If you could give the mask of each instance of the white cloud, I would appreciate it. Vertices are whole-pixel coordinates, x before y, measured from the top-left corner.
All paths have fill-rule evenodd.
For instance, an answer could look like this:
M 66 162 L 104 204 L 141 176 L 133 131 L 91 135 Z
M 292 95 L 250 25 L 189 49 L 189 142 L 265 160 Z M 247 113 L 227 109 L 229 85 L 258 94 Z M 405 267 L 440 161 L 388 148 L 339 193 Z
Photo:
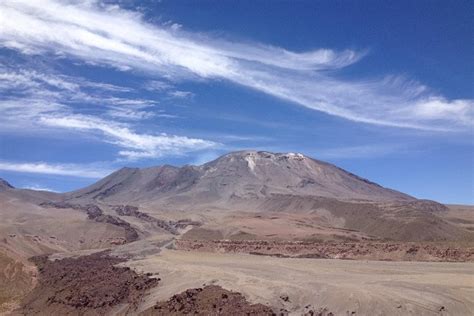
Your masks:
M 163 26 L 169 27 L 172 31 L 178 31 L 184 26 L 181 24 L 177 23 L 170 20 L 168 21 L 164 23 L 163 22 Z
M 24 90 L 43 88 L 49 89 L 54 88 L 60 91 L 79 93 L 84 89 L 90 89 L 103 91 L 120 92 L 130 92 L 129 88 L 106 83 L 89 81 L 79 77 L 73 77 L 60 74 L 48 74 L 34 70 L 18 68 L 20 69 L 13 69 L 0 65 L 0 89 L 5 90 L 17 89 Z
M 219 144 L 211 141 L 183 136 L 162 134 L 158 135 L 146 134 L 137 133 L 130 129 L 128 125 L 102 119 L 95 117 L 83 115 L 66 115 L 58 116 L 41 116 L 39 123 L 48 126 L 83 131 L 95 131 L 100 132 L 106 137 L 106 141 L 126 149 L 119 152 L 120 155 L 130 159 L 153 158 L 168 155 L 177 155 L 194 151 L 215 147 Z
M 149 80 L 144 86 L 145 89 L 151 91 L 163 91 L 168 90 L 174 86 L 172 84 L 163 81 L 155 80 Z
M 172 25 L 171 23 L 170 29 L 174 31 L 177 31 L 182 28 L 182 25 L 177 23 L 173 23 Z
M 142 120 L 151 118 L 155 116 L 157 116 L 152 112 L 148 111 L 144 111 L 127 108 L 115 106 L 113 107 L 109 107 L 109 109 L 106 114 L 109 116 L 113 118 L 129 120 Z
M 61 75 L 44 74 L 36 71 L 18 70 L 14 71 L 0 66 L 0 93 L 4 91 L 7 97 L 0 99 L 0 130 L 13 131 L 11 130 L 35 132 L 47 129 L 50 133 L 56 130 L 66 130 L 104 135 L 103 140 L 116 145 L 122 149 L 119 154 L 130 159 L 151 158 L 166 155 L 174 155 L 213 147 L 218 144 L 210 141 L 182 136 L 162 134 L 156 135 L 152 134 L 136 133 L 131 126 L 123 121 L 140 121 L 154 117 L 161 117 L 165 118 L 176 117 L 155 108 L 157 102 L 151 100 L 122 98 L 114 95 L 117 91 L 122 92 L 128 89 L 104 83 L 89 82 L 83 79 Z M 82 107 L 91 105 L 98 114 L 80 115 L 72 104 L 79 103 Z M 98 95 L 93 95 L 83 91 L 84 87 L 101 90 Z M 112 95 L 104 95 L 104 90 L 112 93 Z M 122 120 L 122 123 L 110 119 Z M 14 91 L 13 95 L 8 91 Z
M 54 164 L 43 162 L 18 162 L 0 161 L 0 170 L 5 171 L 25 173 L 46 174 L 69 176 L 87 178 L 92 178 L 96 179 L 101 178 L 111 173 L 113 171 L 106 169 L 91 165 L 71 164 Z
M 35 132 L 42 127 L 36 124 L 36 122 L 41 115 L 56 113 L 54 114 L 63 113 L 67 113 L 69 110 L 67 106 L 57 103 L 52 100 L 32 98 L 25 99 L 11 98 L 12 99 L 0 100 L 0 131 L 11 131 L 35 133 Z
M 130 88 L 115 85 L 107 83 L 90 81 L 80 77 L 73 77 L 59 74 L 45 73 L 34 70 L 21 68 L 21 64 L 14 67 L 8 67 L 0 65 L 0 91 L 6 95 L 13 92 L 17 98 L 33 98 L 51 101 L 67 103 L 88 103 L 104 105 L 119 105 L 141 107 L 154 105 L 156 101 L 141 99 L 127 99 L 114 96 L 115 93 L 131 92 Z
M 31 185 L 29 185 L 21 187 L 24 189 L 28 189 L 38 191 L 58 192 L 60 192 L 53 189 L 43 186 L 35 184 Z
M 185 91 L 175 90 L 177 91 L 172 91 L 168 93 L 169 96 L 173 98 L 184 99 L 188 99 L 193 97 L 194 95 L 195 94 L 189 91 Z
M 419 83 L 392 76 L 370 80 L 342 80 L 337 75 L 337 70 L 357 62 L 366 54 L 349 50 L 337 52 L 329 49 L 321 49 L 305 52 L 292 52 L 281 48 L 255 43 L 232 42 L 186 32 L 179 28 L 160 27 L 144 22 L 139 13 L 124 10 L 116 6 L 98 5 L 93 1 L 85 1 L 78 4 L 48 0 L 28 1 L 24 0 L 8 1 L 0 2 L 0 45 L 21 51 L 26 54 L 50 53 L 77 58 L 91 64 L 107 65 L 124 71 L 136 70 L 153 78 L 178 79 L 224 79 L 312 109 L 355 121 L 383 125 L 433 130 L 465 130 L 472 126 L 474 102 L 470 99 L 448 99 L 431 91 Z
M 469 101 L 459 100 L 449 101 L 443 98 L 437 97 L 434 97 L 423 100 L 422 102 L 416 103 L 413 109 L 413 112 L 420 116 L 433 119 L 441 120 L 448 119 L 459 113 L 463 115 L 460 117 L 466 119 L 465 124 L 467 125 L 473 122 L 468 120 L 473 118 L 471 116 L 473 108 L 473 102 Z

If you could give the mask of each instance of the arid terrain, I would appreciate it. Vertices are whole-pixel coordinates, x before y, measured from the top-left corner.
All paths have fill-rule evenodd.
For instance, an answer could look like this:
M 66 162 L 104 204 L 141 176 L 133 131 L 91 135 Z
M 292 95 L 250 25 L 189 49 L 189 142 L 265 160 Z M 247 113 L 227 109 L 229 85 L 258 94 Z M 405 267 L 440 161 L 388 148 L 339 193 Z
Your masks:
M 423 200 L 386 188 L 347 172 L 333 165 L 295 153 L 279 154 L 253 151 L 233 152 L 201 166 L 162 166 L 143 169 L 124 168 L 88 187 L 64 194 L 13 188 L 7 181 L 0 181 L 0 313 L 18 315 L 101 315 L 105 314 L 132 315 L 178 315 L 189 313 L 210 315 L 473 315 L 474 308 L 474 206 L 444 205 L 433 201 Z
M 472 313 L 474 301 L 473 296 L 472 263 L 387 262 L 383 261 L 352 260 L 302 259 L 265 257 L 243 254 L 200 253 L 165 250 L 160 256 L 130 261 L 128 265 L 139 271 L 159 272 L 163 282 L 150 292 L 141 308 L 145 308 L 157 301 L 163 300 L 185 289 L 211 284 L 218 285 L 224 288 L 244 293 L 250 301 L 271 306 L 276 313 L 287 311 L 295 315 L 308 314 L 311 309 L 316 313 L 325 310 L 336 315 L 408 315 L 468 315 Z

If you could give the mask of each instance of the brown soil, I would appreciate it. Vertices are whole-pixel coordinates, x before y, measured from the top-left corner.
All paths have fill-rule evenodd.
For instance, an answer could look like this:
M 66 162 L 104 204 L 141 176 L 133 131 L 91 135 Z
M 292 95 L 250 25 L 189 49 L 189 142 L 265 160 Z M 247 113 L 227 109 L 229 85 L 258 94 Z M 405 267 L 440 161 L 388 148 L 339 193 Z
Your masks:
M 8 312 L 18 307 L 17 302 L 35 286 L 35 271 L 34 266 L 26 264 L 20 260 L 9 256 L 0 251 L 0 315 Z
M 250 304 L 241 293 L 229 291 L 215 285 L 211 285 L 201 288 L 189 289 L 179 294 L 174 295 L 167 301 L 163 302 L 159 302 L 154 306 L 146 310 L 140 314 L 141 316 L 162 315 L 183 315 L 187 314 L 204 315 L 276 315 L 271 308 L 262 304 Z
M 212 240 L 208 241 L 200 240 L 185 240 L 181 239 L 176 241 L 175 245 L 178 250 L 213 252 L 242 253 L 282 257 L 309 258 L 357 259 L 372 260 L 420 261 L 470 262 L 474 261 L 474 248 L 470 246 L 459 247 L 451 244 L 435 243 L 411 243 L 389 242 L 302 242 L 255 240 L 248 240 L 242 241 L 232 240 Z
M 145 275 L 139 275 L 128 267 L 120 267 L 114 266 L 124 260 L 108 256 L 105 251 L 87 256 L 51 261 L 45 256 L 40 256 L 32 258 L 39 270 L 39 283 L 23 300 L 19 313 L 27 315 L 102 315 L 122 304 L 126 310 L 134 309 L 141 300 L 147 290 L 157 285 L 159 280 Z

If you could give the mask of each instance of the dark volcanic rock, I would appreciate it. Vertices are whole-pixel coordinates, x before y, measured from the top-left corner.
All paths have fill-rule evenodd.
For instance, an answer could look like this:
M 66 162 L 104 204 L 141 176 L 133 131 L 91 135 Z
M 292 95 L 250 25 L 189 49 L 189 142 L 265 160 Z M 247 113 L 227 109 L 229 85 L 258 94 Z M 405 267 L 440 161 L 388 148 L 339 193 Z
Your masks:
M 139 236 L 136 230 L 127 222 L 117 217 L 111 215 L 107 215 L 101 214 L 97 216 L 94 215 L 97 213 L 93 213 L 93 217 L 89 216 L 89 218 L 95 220 L 93 221 L 111 224 L 116 226 L 121 227 L 125 230 L 126 233 L 125 238 L 127 242 L 130 242 L 135 241 L 139 239 Z
M 308 258 L 363 259 L 384 260 L 415 261 L 419 260 L 426 261 L 455 262 L 474 262 L 474 248 L 470 246 L 460 246 L 456 247 L 447 245 L 442 243 L 413 243 L 391 242 L 337 242 L 289 241 L 267 240 L 192 240 L 180 239 L 175 242 L 175 247 L 179 250 L 225 253 L 246 253 L 254 255 L 269 256 L 284 258 Z
M 39 274 L 39 282 L 35 289 L 27 295 L 23 301 L 19 312 L 26 315 L 103 315 L 119 304 L 129 304 L 129 311 L 138 305 L 146 290 L 157 285 L 159 280 L 143 275 L 139 275 L 127 267 L 114 266 L 124 260 L 112 257 L 103 252 L 76 258 L 69 258 L 53 261 L 49 261 L 46 256 L 35 257 L 31 259 L 38 266 Z
M 66 202 L 59 202 L 50 201 L 46 202 L 43 202 L 39 204 L 41 206 L 47 208 L 53 208 L 64 209 L 68 208 L 78 210 L 85 210 L 85 207 L 81 205 L 77 204 L 70 203 Z
M 275 315 L 271 308 L 262 304 L 251 304 L 239 293 L 226 290 L 218 286 L 210 285 L 203 288 L 188 289 L 184 292 L 175 295 L 165 302 L 160 302 L 140 314 L 141 316 L 162 315 L 184 315 L 188 314 L 201 315 L 256 315 Z
M 87 214 L 89 219 L 93 219 L 94 220 L 103 215 L 103 213 L 101 209 L 98 206 L 94 205 L 87 205 L 85 208 Z
M 127 205 L 120 205 L 118 206 L 112 206 L 116 213 L 121 216 L 132 216 L 147 222 L 152 223 L 161 228 L 167 231 L 172 234 L 176 235 L 179 233 L 175 227 L 172 222 L 167 221 L 155 218 L 145 213 L 138 211 L 138 207 Z

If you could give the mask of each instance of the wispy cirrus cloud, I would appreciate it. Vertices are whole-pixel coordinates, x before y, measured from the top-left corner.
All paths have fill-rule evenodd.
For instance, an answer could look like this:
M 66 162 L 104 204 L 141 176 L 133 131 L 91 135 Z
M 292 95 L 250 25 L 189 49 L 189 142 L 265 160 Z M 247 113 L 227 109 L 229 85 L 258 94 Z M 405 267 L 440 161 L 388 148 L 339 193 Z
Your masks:
M 194 95 L 195 94 L 189 91 L 174 90 L 176 91 L 172 91 L 168 92 L 168 96 L 172 97 L 173 98 L 183 99 L 192 98 Z
M 132 99 L 114 96 L 118 92 L 129 92 L 130 88 L 88 81 L 82 78 L 41 73 L 37 71 L 20 69 L 14 70 L 0 66 L 0 93 L 4 91 L 4 97 L 0 99 L 0 130 L 16 130 L 33 132 L 46 129 L 50 131 L 60 129 L 99 135 L 107 142 L 117 145 L 120 149 L 119 154 L 122 158 L 135 159 L 160 157 L 165 155 L 178 155 L 189 152 L 214 147 L 217 143 L 206 140 L 177 135 L 141 133 L 136 132 L 130 121 L 141 121 L 154 117 L 170 118 L 175 117 L 159 109 L 155 109 L 157 101 L 138 98 Z M 78 103 L 83 111 L 89 108 L 98 114 L 80 114 L 76 108 Z
M 198 34 L 188 33 L 179 28 L 172 29 L 149 24 L 136 12 L 124 10 L 116 6 L 99 5 L 93 1 L 76 3 L 47 0 L 41 1 L 6 1 L 0 3 L 0 45 L 14 49 L 26 54 L 59 54 L 92 63 L 110 66 L 124 71 L 136 70 L 156 79 L 163 78 L 197 80 L 224 79 L 245 86 L 308 108 L 354 121 L 381 125 L 432 130 L 467 130 L 472 125 L 474 102 L 470 99 L 448 99 L 417 82 L 394 76 L 370 79 L 351 80 L 339 78 L 338 71 L 360 60 L 366 53 L 349 50 L 339 51 L 321 49 L 305 52 L 293 52 L 277 47 L 255 43 L 231 42 Z
M 24 189 L 26 189 L 38 191 L 57 192 L 60 192 L 45 186 L 34 184 L 30 184 L 32 185 L 28 185 L 21 187 Z
M 137 133 L 130 129 L 127 125 L 90 116 L 82 115 L 69 115 L 61 116 L 57 116 L 44 116 L 40 117 L 40 123 L 52 127 L 56 127 L 84 131 L 97 131 L 102 133 L 107 141 L 125 149 L 118 152 L 122 156 L 130 159 L 153 158 L 164 156 L 165 154 L 172 155 L 177 155 L 192 151 L 206 149 L 218 146 L 218 144 L 214 142 L 201 139 L 173 135 L 161 134 L 157 135 Z
M 130 88 L 101 82 L 94 82 L 78 77 L 73 77 L 61 74 L 49 74 L 31 69 L 13 68 L 5 66 L 0 66 L 0 89 L 5 90 L 14 90 L 26 91 L 40 88 L 42 89 L 47 88 L 48 90 L 70 92 L 79 93 L 79 97 L 88 98 L 84 90 L 118 92 L 131 92 Z M 71 97 L 78 97 L 75 95 L 71 95 Z
M 52 101 L 59 103 L 70 104 L 78 103 L 87 104 L 100 105 L 104 107 L 111 106 L 132 106 L 138 108 L 148 107 L 154 105 L 156 101 L 137 98 L 131 99 L 115 96 L 118 93 L 132 92 L 131 88 L 111 84 L 102 82 L 94 82 L 81 77 L 74 77 L 61 74 L 40 72 L 36 70 L 24 68 L 20 65 L 6 66 L 0 64 L 0 90 L 3 94 L 2 100 L 12 100 L 32 99 Z
M 106 113 L 106 114 L 111 117 L 113 118 L 129 120 L 135 120 L 139 121 L 142 120 L 149 119 L 156 116 L 156 114 L 150 111 L 144 111 L 139 109 L 129 108 L 121 106 L 113 106 L 108 109 Z
M 100 166 L 84 164 L 65 164 L 57 163 L 35 162 L 22 162 L 0 161 L 0 170 L 3 171 L 39 174 L 44 174 L 68 176 L 97 179 L 101 178 L 111 173 L 112 170 Z

